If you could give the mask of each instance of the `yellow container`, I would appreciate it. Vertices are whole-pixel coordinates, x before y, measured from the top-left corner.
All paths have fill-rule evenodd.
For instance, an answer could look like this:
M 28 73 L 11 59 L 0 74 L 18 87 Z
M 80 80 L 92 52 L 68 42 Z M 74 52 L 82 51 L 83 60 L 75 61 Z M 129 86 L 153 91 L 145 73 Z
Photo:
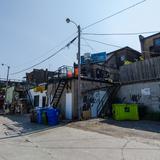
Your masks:
M 34 88 L 34 92 L 41 92 L 45 91 L 45 86 L 36 86 L 38 87 Z

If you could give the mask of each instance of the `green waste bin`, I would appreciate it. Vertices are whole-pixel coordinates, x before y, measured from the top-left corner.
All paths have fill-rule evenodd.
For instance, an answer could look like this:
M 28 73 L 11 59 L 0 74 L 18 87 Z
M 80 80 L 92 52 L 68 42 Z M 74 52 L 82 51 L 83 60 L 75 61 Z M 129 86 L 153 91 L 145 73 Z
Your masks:
M 112 104 L 112 108 L 113 118 L 116 120 L 139 120 L 138 109 L 138 105 L 136 104 Z

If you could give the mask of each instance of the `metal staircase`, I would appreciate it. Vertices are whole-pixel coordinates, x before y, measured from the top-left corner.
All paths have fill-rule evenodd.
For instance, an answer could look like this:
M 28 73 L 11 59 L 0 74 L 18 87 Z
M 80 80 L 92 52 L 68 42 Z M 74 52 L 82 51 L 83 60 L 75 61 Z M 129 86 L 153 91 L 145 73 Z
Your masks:
M 120 87 L 120 85 L 114 85 L 116 86 L 108 87 L 106 92 L 99 103 L 97 107 L 97 115 L 100 117 L 103 115 L 111 114 L 111 110 L 112 106 L 111 107 L 114 98 L 115 98 L 116 95 Z
M 59 102 L 61 97 L 66 85 L 67 81 L 66 79 L 60 79 L 58 83 L 58 85 L 55 91 L 54 95 L 50 104 L 55 107 L 57 107 L 57 106 Z

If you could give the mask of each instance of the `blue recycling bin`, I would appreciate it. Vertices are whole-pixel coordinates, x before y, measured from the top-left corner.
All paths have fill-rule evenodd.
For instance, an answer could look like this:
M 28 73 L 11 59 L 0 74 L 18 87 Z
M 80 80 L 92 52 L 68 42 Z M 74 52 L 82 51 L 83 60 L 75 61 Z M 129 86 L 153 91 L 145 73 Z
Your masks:
M 48 124 L 51 125 L 57 125 L 58 123 L 59 115 L 60 111 L 58 109 L 52 108 L 47 108 L 46 111 L 48 120 Z
M 37 115 L 37 123 L 41 124 L 42 122 L 42 110 L 39 108 L 36 109 Z

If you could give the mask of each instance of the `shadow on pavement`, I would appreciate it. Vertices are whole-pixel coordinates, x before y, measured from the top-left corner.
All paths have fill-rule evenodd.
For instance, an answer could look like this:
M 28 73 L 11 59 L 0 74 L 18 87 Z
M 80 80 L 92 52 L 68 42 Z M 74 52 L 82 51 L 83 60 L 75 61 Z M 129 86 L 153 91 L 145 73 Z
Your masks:
M 160 121 L 149 121 L 145 120 L 133 121 L 118 121 L 111 119 L 104 119 L 106 120 L 102 119 L 104 120 L 100 121 L 100 123 L 108 124 L 113 125 L 119 127 L 121 127 L 126 128 L 139 130 L 153 132 L 160 133 Z
M 12 133 L 6 136 L 2 137 L 0 137 L 0 140 L 5 139 L 6 139 L 22 136 L 29 135 L 35 133 L 37 133 L 49 130 L 55 128 L 63 126 L 67 124 L 67 122 L 60 122 L 58 125 L 54 126 L 45 125 L 36 123 L 32 123 L 31 124 L 29 115 L 4 115 L 6 116 L 1 116 L 1 118 L 4 118 L 3 122 L 0 123 L 3 124 L 8 130 L 12 131 Z

